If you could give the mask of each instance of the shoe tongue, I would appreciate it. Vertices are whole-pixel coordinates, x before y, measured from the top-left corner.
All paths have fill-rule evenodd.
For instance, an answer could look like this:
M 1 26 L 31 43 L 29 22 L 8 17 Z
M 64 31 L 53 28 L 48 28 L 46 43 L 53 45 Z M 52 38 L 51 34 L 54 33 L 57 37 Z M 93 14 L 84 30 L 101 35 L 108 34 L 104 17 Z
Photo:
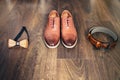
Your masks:
M 54 19 L 55 21 L 59 19 L 59 17 L 55 17 Z

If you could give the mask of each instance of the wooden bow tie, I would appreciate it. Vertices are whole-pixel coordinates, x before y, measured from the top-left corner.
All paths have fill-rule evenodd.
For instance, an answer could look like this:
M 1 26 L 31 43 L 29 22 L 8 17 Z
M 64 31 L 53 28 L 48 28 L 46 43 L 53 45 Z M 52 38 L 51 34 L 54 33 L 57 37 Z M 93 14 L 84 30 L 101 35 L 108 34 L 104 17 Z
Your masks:
M 16 46 L 20 46 L 24 48 L 28 48 L 28 41 L 29 40 L 25 39 L 21 41 L 17 41 L 10 39 L 8 41 L 8 47 L 10 48 Z

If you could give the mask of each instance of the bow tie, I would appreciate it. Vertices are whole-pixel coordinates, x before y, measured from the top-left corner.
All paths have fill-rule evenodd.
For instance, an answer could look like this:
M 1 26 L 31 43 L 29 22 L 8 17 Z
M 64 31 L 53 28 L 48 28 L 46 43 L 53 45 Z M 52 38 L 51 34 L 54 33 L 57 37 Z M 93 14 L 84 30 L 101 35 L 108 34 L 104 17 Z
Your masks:
M 23 26 L 21 30 L 14 39 L 9 39 L 8 42 L 8 47 L 10 48 L 15 46 L 19 46 L 24 48 L 28 48 L 29 42 L 29 35 L 27 30 L 25 26 Z M 23 40 L 19 41 L 18 40 L 22 35 L 25 30 L 26 33 L 28 38 Z
M 19 41 L 17 41 L 10 39 L 8 41 L 8 47 L 10 48 L 16 46 L 20 46 L 24 48 L 28 48 L 28 40 L 26 39 Z

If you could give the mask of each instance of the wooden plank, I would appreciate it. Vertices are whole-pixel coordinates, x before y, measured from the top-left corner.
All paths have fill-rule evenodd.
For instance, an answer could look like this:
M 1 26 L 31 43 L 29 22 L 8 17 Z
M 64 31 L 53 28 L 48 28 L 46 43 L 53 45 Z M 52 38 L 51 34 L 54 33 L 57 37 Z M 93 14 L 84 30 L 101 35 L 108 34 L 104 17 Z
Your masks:
M 0 0 L 0 55 L 0 80 L 119 80 L 120 78 L 120 40 L 118 40 L 117 45 L 116 47 L 112 49 L 105 52 L 104 50 L 97 50 L 91 45 L 86 36 L 87 34 L 88 29 L 92 26 L 103 26 L 108 28 L 117 33 L 119 38 L 120 38 L 120 4 L 119 0 L 64 0 Z M 53 10 L 53 9 L 57 10 L 61 16 L 62 11 L 66 9 L 70 11 L 72 13 L 76 29 L 77 29 L 78 37 L 78 42 L 74 49 L 69 49 L 65 48 L 61 43 L 58 48 L 52 49 L 47 48 L 44 43 L 43 40 L 43 31 L 46 25 L 48 19 L 48 15 L 51 10 Z M 30 35 L 30 44 L 28 49 L 24 49 L 17 47 L 10 49 L 8 49 L 7 45 L 7 41 L 9 38 L 13 39 L 20 30 L 24 24 L 24 26 L 26 26 Z M 26 38 L 26 34 L 23 34 L 20 40 Z

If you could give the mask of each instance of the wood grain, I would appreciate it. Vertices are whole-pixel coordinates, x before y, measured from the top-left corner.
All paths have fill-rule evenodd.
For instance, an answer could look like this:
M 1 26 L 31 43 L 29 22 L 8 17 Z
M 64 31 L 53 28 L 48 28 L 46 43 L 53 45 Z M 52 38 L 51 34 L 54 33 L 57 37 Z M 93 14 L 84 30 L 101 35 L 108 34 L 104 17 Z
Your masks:
M 93 26 L 103 26 L 108 28 L 115 32 L 118 36 L 120 39 L 120 0 L 0 0 L 0 80 L 120 80 L 120 40 L 118 40 L 117 45 L 114 49 L 108 50 L 107 51 L 101 50 L 97 50 L 91 45 L 86 36 L 88 29 Z M 70 11 L 72 13 L 76 29 L 77 29 L 78 37 L 78 42 L 74 49 L 69 49 L 65 48 L 61 43 L 58 48 L 52 49 L 47 48 L 44 44 L 43 39 L 43 31 L 46 25 L 47 19 L 48 21 L 48 16 L 49 12 L 54 9 L 57 10 L 61 16 L 62 11 L 66 9 Z M 30 44 L 28 49 L 24 49 L 22 48 L 16 47 L 9 49 L 8 49 L 7 45 L 7 41 L 9 38 L 13 39 L 20 30 L 21 29 L 23 25 L 27 27 L 30 37 Z M 24 33 L 23 36 L 19 39 L 21 40 L 27 37 Z

